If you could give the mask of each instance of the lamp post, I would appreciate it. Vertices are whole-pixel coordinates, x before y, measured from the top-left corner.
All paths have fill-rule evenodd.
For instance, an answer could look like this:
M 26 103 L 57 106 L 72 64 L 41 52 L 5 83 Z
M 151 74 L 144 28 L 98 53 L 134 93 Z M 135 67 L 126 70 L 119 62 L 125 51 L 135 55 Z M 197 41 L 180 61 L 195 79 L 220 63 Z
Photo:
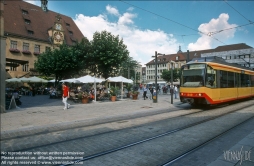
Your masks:
M 151 56 L 154 57 L 155 57 L 155 84 L 156 96 L 155 100 L 153 97 L 153 103 L 157 103 L 158 102 L 158 98 L 157 85 L 157 77 L 158 79 L 157 72 L 157 56 L 160 55 L 164 55 L 166 54 L 157 53 L 157 51 L 155 51 L 155 56 Z
M 135 67 L 135 86 L 137 82 L 136 80 L 136 77 L 137 67 Z
M 173 92 L 174 90 L 173 87 L 174 89 L 173 84 L 173 63 L 175 63 L 175 62 L 171 60 L 170 65 L 171 63 L 171 104 L 173 104 Z

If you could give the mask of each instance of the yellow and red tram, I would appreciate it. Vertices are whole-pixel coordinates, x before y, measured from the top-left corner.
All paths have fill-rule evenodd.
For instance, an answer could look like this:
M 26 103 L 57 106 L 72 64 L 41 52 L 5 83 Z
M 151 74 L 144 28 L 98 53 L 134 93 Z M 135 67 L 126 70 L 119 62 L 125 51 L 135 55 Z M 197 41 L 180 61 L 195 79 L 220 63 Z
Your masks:
M 224 59 L 216 57 L 208 57 L 204 58 L 195 59 L 185 65 L 181 66 L 180 91 L 180 100 L 183 102 L 187 102 L 193 105 L 203 104 L 212 105 L 231 101 L 245 98 L 254 97 L 254 72 L 249 68 L 240 66 L 235 64 L 227 63 Z

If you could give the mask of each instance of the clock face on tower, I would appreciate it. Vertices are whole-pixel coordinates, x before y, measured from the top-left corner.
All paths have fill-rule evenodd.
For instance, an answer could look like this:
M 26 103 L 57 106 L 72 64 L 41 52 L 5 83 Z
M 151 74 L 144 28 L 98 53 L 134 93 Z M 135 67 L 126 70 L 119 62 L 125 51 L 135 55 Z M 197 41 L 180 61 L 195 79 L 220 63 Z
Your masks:
M 59 43 L 63 41 L 64 37 L 63 33 L 58 31 L 55 31 L 53 35 L 54 41 L 55 43 Z

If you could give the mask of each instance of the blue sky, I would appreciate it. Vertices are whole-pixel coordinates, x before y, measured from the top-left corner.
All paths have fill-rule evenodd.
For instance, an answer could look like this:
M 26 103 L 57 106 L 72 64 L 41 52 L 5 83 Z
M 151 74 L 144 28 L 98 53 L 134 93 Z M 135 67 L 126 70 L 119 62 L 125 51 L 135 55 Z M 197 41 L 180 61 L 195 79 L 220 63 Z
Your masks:
M 151 57 L 155 51 L 165 54 L 172 54 L 177 52 L 180 45 L 183 52 L 187 51 L 202 50 L 216 48 L 217 46 L 244 43 L 254 48 L 254 23 L 249 23 L 254 21 L 254 1 L 158 1 L 75 1 L 49 0 L 48 5 L 48 9 L 68 16 L 72 18 L 85 36 L 92 41 L 93 32 L 106 30 L 115 35 L 119 35 L 127 46 L 131 56 L 141 64 L 145 64 L 152 59 Z M 28 1 L 31 3 L 40 6 L 40 1 Z

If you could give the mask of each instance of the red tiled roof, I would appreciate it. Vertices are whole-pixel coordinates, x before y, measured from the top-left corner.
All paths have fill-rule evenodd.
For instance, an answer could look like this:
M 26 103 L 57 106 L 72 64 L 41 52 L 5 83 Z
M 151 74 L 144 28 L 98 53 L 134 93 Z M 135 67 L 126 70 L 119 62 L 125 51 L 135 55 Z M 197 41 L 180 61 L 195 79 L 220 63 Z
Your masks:
M 16 35 L 29 38 L 33 38 L 39 40 L 45 41 L 49 41 L 49 39 L 48 30 L 52 28 L 54 24 L 55 20 L 55 18 L 58 13 L 48 10 L 49 11 L 45 12 L 41 9 L 41 7 L 19 0 L 14 0 L 16 1 L 5 1 L 4 10 L 4 30 L 5 34 L 7 33 L 10 35 Z M 76 39 L 79 41 L 84 37 L 83 35 L 77 26 L 71 18 L 67 16 L 60 14 L 61 18 L 62 18 L 61 21 L 65 36 L 65 40 L 66 44 L 71 45 L 73 44 L 72 39 Z M 66 23 L 70 24 L 69 31 L 70 29 L 73 33 L 74 34 L 70 35 L 68 30 L 67 29 Z M 34 32 L 34 34 L 30 36 L 26 30 L 30 30 Z M 26 24 L 24 19 L 30 20 L 30 25 Z M 22 9 L 27 11 L 29 13 L 27 14 L 22 14 Z

